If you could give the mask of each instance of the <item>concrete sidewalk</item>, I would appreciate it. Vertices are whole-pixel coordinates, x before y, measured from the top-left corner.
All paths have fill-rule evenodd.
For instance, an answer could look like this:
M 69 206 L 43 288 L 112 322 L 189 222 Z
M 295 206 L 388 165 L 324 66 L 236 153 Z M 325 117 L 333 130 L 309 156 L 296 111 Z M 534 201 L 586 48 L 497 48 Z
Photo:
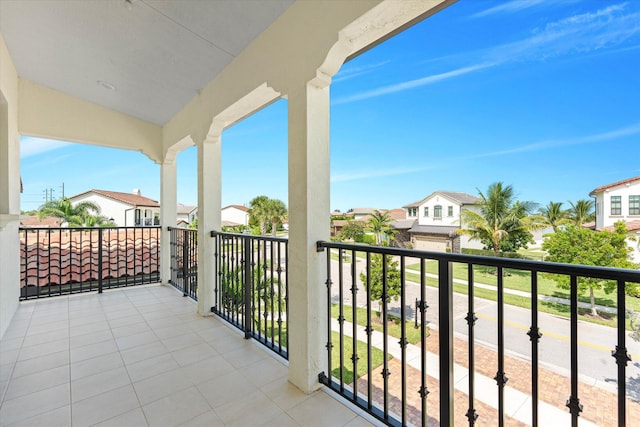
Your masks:
M 505 356 L 506 374 L 510 385 L 505 387 L 505 416 L 524 425 L 530 425 L 532 418 L 531 396 L 528 391 L 531 386 L 531 366 L 528 362 Z M 571 425 L 571 416 L 564 404 L 569 395 L 569 378 L 539 367 L 539 425 Z M 586 409 L 580 416 L 580 426 L 593 426 L 616 425 L 617 394 L 581 382 L 579 386 L 579 396 Z M 497 411 L 498 405 L 496 381 L 490 376 L 496 373 L 491 371 L 497 359 L 497 353 L 476 343 L 475 363 L 475 400 Z M 419 398 L 415 392 L 420 385 L 421 348 L 415 345 L 409 344 L 406 349 L 407 378 L 411 410 L 419 412 Z M 454 352 L 456 360 L 454 367 L 454 383 L 456 392 L 468 395 L 469 372 L 467 368 L 468 358 L 466 341 L 455 337 Z M 427 375 L 437 381 L 439 376 L 439 368 L 437 350 L 437 331 L 432 331 L 427 341 L 429 350 L 427 354 Z M 388 337 L 388 351 L 394 358 L 395 365 L 400 367 L 402 360 L 401 350 L 396 337 Z M 628 425 L 640 425 L 640 404 L 628 401 Z M 383 333 L 375 331 L 372 334 L 372 346 L 383 349 Z M 399 389 L 401 378 L 392 372 L 390 383 L 395 382 L 394 388 Z M 352 324 L 344 322 L 344 332 L 347 337 L 352 335 Z M 365 328 L 359 326 L 357 329 L 360 340 L 366 339 Z M 377 387 L 382 388 L 382 380 L 376 378 L 380 375 L 373 377 Z M 339 331 L 339 323 L 334 319 L 331 329 Z M 466 409 L 466 402 L 456 397 L 456 401 Z M 482 413 L 479 409 L 478 414 L 486 419 L 493 414 Z

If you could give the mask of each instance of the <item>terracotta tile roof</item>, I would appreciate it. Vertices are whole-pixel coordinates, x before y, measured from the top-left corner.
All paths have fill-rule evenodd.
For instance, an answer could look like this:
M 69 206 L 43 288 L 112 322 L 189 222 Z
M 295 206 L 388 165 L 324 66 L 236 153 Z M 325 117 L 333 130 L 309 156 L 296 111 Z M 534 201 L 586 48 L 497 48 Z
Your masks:
M 245 206 L 239 205 L 229 205 L 221 209 L 224 210 L 230 208 L 234 208 L 243 211 L 248 212 L 249 210 L 249 208 Z
M 640 231 L 640 220 L 633 220 L 635 221 L 631 221 L 625 222 L 625 226 L 626 226 L 629 232 L 631 232 Z M 616 230 L 614 226 L 608 226 L 597 230 L 601 231 L 602 230 L 612 231 Z
M 635 181 L 639 181 L 640 179 L 640 175 L 635 177 L 616 182 L 602 186 L 596 188 L 589 193 L 590 197 L 598 193 L 614 187 L 630 183 Z
M 387 212 L 392 219 L 397 220 L 402 220 L 406 219 L 406 212 L 404 209 L 400 208 L 394 208 L 396 209 L 391 209 L 387 211 Z
M 24 227 L 42 227 L 57 228 L 61 227 L 62 220 L 60 218 L 52 217 L 46 217 L 40 220 L 38 216 L 27 216 L 29 217 L 24 217 L 20 219 L 20 225 Z
M 86 192 L 70 197 L 71 200 L 86 195 L 90 193 L 94 193 L 102 196 L 108 198 L 122 202 L 133 206 L 156 207 L 160 207 L 158 201 L 139 195 L 132 193 L 127 193 L 110 191 L 93 189 Z

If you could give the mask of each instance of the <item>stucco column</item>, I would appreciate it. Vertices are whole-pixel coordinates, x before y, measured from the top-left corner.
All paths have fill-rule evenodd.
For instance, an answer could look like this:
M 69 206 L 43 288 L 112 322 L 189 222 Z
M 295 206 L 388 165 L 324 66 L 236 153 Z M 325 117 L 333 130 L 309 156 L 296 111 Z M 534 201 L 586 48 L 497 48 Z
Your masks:
M 171 159 L 167 159 L 161 164 L 160 171 L 160 181 L 161 187 L 160 202 L 161 246 L 160 244 L 161 256 L 161 274 L 160 279 L 161 283 L 169 283 L 171 276 L 170 266 L 171 260 L 170 233 L 167 227 L 176 227 L 177 211 L 177 193 L 176 162 L 175 158 Z
M 198 286 L 197 294 L 198 298 L 198 314 L 203 315 L 211 315 L 210 310 L 214 303 L 214 285 L 215 281 L 214 256 L 214 240 L 210 235 L 211 230 L 220 230 L 221 222 L 221 133 L 210 135 L 204 141 L 197 144 L 198 181 Z
M 308 394 L 319 387 L 318 374 L 327 369 L 327 359 L 325 345 L 327 341 L 326 302 L 326 252 L 320 253 L 316 252 L 316 241 L 329 240 L 330 234 L 328 218 L 330 210 L 329 183 L 329 89 L 327 84 L 319 86 L 308 83 L 288 95 L 289 127 L 288 169 L 289 173 L 289 300 L 288 304 L 289 364 L 289 381 Z

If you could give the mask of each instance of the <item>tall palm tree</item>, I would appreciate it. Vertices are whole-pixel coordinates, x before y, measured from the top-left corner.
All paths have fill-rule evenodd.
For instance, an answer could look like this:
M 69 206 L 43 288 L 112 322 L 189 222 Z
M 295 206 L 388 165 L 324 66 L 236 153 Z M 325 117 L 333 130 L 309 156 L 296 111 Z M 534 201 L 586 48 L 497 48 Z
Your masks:
M 277 231 L 277 227 L 282 221 L 286 219 L 288 214 L 287 209 L 285 205 L 281 200 L 275 199 L 269 199 L 266 206 L 266 214 L 267 220 L 271 222 L 272 228 L 272 234 L 275 238 Z
M 262 195 L 253 198 L 249 203 L 249 212 L 250 222 L 259 224 L 261 236 L 266 234 L 266 226 L 268 218 L 268 209 L 269 197 Z
M 562 209 L 562 202 L 554 202 L 550 201 L 545 207 L 541 208 L 539 212 L 542 222 L 547 225 L 552 227 L 553 231 L 556 233 L 558 226 L 566 224 L 570 222 L 568 218 L 568 212 Z
M 100 207 L 95 203 L 88 201 L 80 202 L 74 206 L 68 198 L 62 198 L 62 199 L 50 201 L 41 206 L 38 210 L 38 215 L 40 219 L 47 217 L 55 217 L 60 218 L 70 226 L 85 226 L 87 218 L 92 216 L 96 216 L 100 214 Z
M 379 210 L 375 210 L 371 216 L 369 220 L 369 230 L 375 234 L 376 240 L 376 245 L 381 246 L 383 240 L 383 236 L 392 237 L 395 231 L 391 226 L 392 219 L 387 212 L 380 212 Z
M 581 199 L 574 203 L 570 201 L 571 208 L 569 210 L 569 217 L 576 225 L 580 227 L 586 222 L 593 221 L 595 217 L 595 215 L 593 211 L 594 203 L 592 200 Z
M 511 185 L 504 186 L 501 181 L 490 185 L 486 195 L 479 191 L 480 199 L 479 205 L 480 213 L 465 208 L 461 212 L 462 228 L 458 229 L 459 234 L 468 234 L 471 238 L 486 242 L 497 257 L 500 253 L 502 241 L 512 233 L 527 233 L 532 229 L 540 227 L 528 219 L 527 215 L 532 206 L 529 202 L 514 202 L 514 191 Z

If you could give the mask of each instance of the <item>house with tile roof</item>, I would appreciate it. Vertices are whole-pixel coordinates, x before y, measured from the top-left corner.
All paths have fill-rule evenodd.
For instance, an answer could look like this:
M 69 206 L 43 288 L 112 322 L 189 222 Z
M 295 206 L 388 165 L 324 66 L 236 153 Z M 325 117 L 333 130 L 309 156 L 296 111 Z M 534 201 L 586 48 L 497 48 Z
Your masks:
M 186 205 L 181 203 L 177 203 L 176 220 L 178 225 L 188 225 L 192 223 L 197 217 L 198 206 L 192 205 Z
M 595 225 L 595 230 L 613 230 L 616 222 L 623 221 L 629 231 L 628 245 L 632 248 L 632 260 L 637 263 L 640 262 L 640 176 L 631 178 L 598 187 L 591 191 L 589 195 L 595 198 L 595 212 L 596 216 Z
M 407 220 L 397 224 L 405 230 L 410 222 L 411 226 L 406 231 L 410 241 L 405 243 L 415 249 L 440 252 L 448 251 L 459 252 L 463 248 L 481 249 L 482 245 L 479 241 L 470 240 L 468 236 L 458 234 L 457 230 L 461 227 L 460 214 L 463 209 L 469 209 L 476 210 L 479 199 L 475 196 L 460 192 L 442 191 L 436 191 L 425 198 L 403 206 L 407 213 Z
M 249 208 L 245 206 L 239 205 L 229 205 L 221 209 L 221 222 L 223 226 L 229 227 L 233 227 L 241 225 L 248 226 L 249 220 Z
M 81 202 L 88 201 L 95 203 L 101 208 L 101 214 L 107 218 L 112 219 L 117 226 L 155 226 L 160 225 L 160 204 L 155 200 L 142 196 L 140 189 L 134 189 L 132 193 L 128 193 L 93 189 L 68 198 L 74 205 Z

